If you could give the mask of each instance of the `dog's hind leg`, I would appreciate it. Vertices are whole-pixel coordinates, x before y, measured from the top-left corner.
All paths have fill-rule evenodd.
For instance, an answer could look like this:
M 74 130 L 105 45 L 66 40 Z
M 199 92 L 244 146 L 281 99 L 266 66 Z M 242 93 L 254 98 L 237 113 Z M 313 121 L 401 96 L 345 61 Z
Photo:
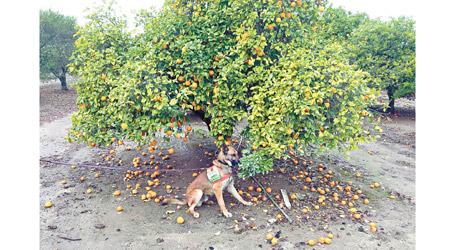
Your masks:
M 187 199 L 189 208 L 187 211 L 189 213 L 195 217 L 196 218 L 200 217 L 199 216 L 199 213 L 194 210 L 196 206 L 201 206 L 202 204 L 202 200 L 203 191 L 199 189 L 194 189 L 196 190 L 192 190 L 188 195 Z

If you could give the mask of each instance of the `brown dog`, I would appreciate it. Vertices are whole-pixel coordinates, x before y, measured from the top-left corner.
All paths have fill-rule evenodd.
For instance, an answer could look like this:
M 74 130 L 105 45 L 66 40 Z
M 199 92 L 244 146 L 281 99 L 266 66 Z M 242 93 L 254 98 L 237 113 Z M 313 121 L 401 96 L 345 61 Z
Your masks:
M 213 166 L 206 171 L 202 172 L 188 187 L 186 193 L 186 197 L 184 202 L 174 198 L 165 199 L 161 204 L 172 204 L 187 205 L 190 207 L 187 211 L 196 218 L 199 218 L 199 213 L 193 210 L 197 206 L 201 206 L 204 202 L 208 201 L 210 195 L 215 195 L 219 205 L 225 217 L 232 217 L 231 213 L 227 211 L 223 198 L 223 190 L 226 188 L 228 192 L 232 194 L 236 199 L 245 205 L 250 206 L 252 202 L 247 202 L 239 195 L 234 186 L 234 180 L 232 174 L 232 165 L 237 165 L 239 161 L 238 152 L 231 146 L 227 146 L 224 144 L 216 159 L 213 162 Z

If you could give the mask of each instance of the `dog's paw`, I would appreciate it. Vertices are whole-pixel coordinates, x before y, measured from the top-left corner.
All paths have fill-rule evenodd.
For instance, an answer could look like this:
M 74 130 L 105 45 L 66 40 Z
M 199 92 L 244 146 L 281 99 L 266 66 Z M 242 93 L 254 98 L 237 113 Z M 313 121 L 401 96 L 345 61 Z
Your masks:
M 193 214 L 194 219 L 195 218 L 199 218 L 199 213 L 197 212 Z
M 228 218 L 232 217 L 232 214 L 229 212 L 223 212 L 223 215 Z
M 249 206 L 253 205 L 253 203 L 251 202 L 245 202 L 244 205 Z

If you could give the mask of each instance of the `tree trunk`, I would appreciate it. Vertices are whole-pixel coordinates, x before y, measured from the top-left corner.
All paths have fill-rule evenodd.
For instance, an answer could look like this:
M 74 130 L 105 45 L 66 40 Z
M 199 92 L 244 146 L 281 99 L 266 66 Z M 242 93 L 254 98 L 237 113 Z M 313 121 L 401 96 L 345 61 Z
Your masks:
M 205 112 L 200 110 L 200 111 L 193 110 L 194 113 L 199 116 L 202 120 L 203 121 L 207 124 L 208 130 L 211 131 L 210 125 L 211 123 L 211 118 L 207 117 L 205 117 Z
M 60 76 L 59 79 L 61 83 L 61 90 L 68 91 L 66 79 L 66 75 L 64 74 Z
M 387 92 L 389 100 L 389 107 L 387 111 L 391 113 L 392 114 L 396 113 L 395 112 L 395 101 L 393 88 L 394 87 L 390 86 L 387 88 Z

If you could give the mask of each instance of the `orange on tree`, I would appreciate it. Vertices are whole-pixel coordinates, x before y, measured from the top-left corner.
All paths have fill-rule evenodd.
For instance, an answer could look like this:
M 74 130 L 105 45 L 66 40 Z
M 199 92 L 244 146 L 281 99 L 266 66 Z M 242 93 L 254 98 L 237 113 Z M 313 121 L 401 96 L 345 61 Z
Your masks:
M 328 34 L 320 29 L 314 29 L 328 17 L 317 14 L 319 6 L 327 7 L 327 0 L 320 5 L 313 1 L 305 5 L 300 1 L 279 1 L 263 4 L 258 1 L 230 1 L 225 6 L 218 0 L 192 2 L 168 0 L 157 16 L 140 14 L 142 32 L 135 34 L 128 32 L 122 17 L 114 17 L 110 8 L 98 8 L 84 25 L 80 25 L 76 34 L 75 50 L 69 65 L 73 75 L 79 78 L 75 84 L 78 96 L 77 105 L 87 104 L 73 115 L 68 137 L 69 142 L 82 142 L 104 146 L 111 144 L 111 139 L 144 143 L 157 137 L 160 129 L 164 130 L 174 117 L 183 125 L 190 122 L 190 115 L 198 116 L 206 124 L 208 136 L 230 138 L 238 122 L 247 120 L 243 130 L 254 150 L 247 151 L 240 159 L 240 177 L 273 171 L 275 159 L 280 159 L 292 150 L 286 146 L 291 144 L 293 152 L 308 153 L 313 150 L 319 153 L 338 148 L 344 152 L 355 149 L 360 143 L 373 141 L 374 137 L 365 133 L 363 122 L 376 122 L 368 108 L 378 103 L 376 96 L 377 90 L 369 86 L 368 73 L 358 70 L 349 62 L 346 47 L 327 39 Z M 240 13 L 266 13 L 251 18 Z M 107 56 L 101 60 L 92 60 L 92 54 Z M 107 105 L 98 102 L 102 96 L 108 97 Z M 177 129 L 181 133 L 179 127 L 166 132 L 169 137 Z M 322 127 L 326 129 L 319 138 L 317 131 Z M 365 117 L 360 116 L 361 109 L 368 111 Z M 224 141 L 217 140 L 215 144 L 219 148 Z M 101 79 L 100 74 L 107 74 L 107 81 Z M 192 130 L 192 126 L 186 126 L 187 132 Z M 180 83 L 191 82 L 189 87 Z M 285 12 L 283 20 L 278 16 Z M 113 17 L 117 22 L 109 22 Z M 352 98 L 361 96 L 368 98 Z M 187 134 L 183 141 L 187 142 Z

